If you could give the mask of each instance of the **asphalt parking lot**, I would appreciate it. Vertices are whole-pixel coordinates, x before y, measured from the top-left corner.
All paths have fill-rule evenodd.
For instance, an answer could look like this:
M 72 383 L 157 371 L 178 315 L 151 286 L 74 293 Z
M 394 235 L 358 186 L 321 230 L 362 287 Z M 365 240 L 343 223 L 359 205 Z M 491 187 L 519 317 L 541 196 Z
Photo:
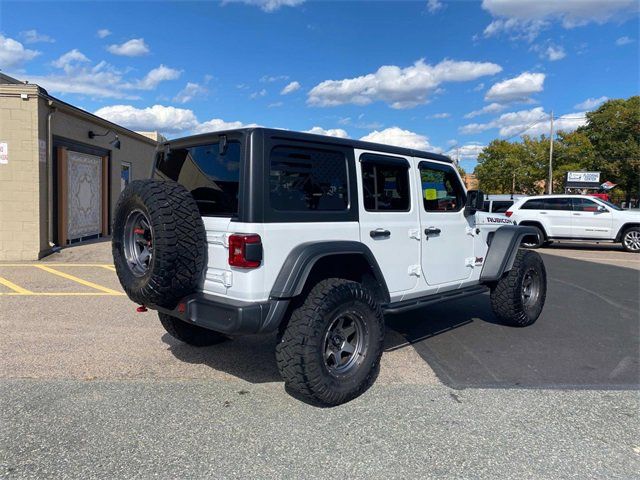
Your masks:
M 378 382 L 360 398 L 337 408 L 322 409 L 289 396 L 284 390 L 273 359 L 274 337 L 246 337 L 202 350 L 181 344 L 165 334 L 153 313 L 138 314 L 119 287 L 105 244 L 72 249 L 38 264 L 0 264 L 0 326 L 4 334 L 0 349 L 0 478 L 325 478 L 330 475 L 354 478 L 500 477 L 521 478 L 636 478 L 640 469 L 639 370 L 640 259 L 610 247 L 586 249 L 560 245 L 542 251 L 549 276 L 548 300 L 540 320 L 532 326 L 521 330 L 496 324 L 484 295 L 387 318 L 388 334 Z

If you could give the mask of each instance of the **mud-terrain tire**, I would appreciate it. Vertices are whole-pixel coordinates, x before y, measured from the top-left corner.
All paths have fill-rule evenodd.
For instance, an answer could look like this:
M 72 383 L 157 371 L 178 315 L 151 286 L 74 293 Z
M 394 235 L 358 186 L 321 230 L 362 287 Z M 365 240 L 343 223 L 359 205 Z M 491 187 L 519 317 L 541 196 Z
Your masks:
M 622 236 L 622 245 L 625 251 L 632 253 L 640 253 L 640 227 L 630 227 L 625 230 Z
M 123 288 L 131 300 L 141 305 L 155 305 L 167 308 L 174 308 L 178 301 L 196 290 L 206 264 L 206 235 L 202 219 L 195 201 L 189 191 L 174 181 L 140 180 L 130 183 L 121 194 L 115 212 L 113 228 L 112 250 L 116 272 Z
M 539 254 L 533 251 L 520 249 L 517 253 L 512 269 L 493 286 L 490 296 L 492 309 L 501 323 L 512 326 L 523 327 L 533 324 L 541 314 L 545 302 L 547 285 L 545 266 Z
M 523 240 L 522 245 L 525 248 L 532 249 L 536 249 L 545 246 L 546 241 L 544 231 L 539 227 L 535 225 L 527 225 L 528 228 L 536 229 L 536 239 L 534 240 L 532 235 L 528 235 L 524 238 L 527 240 Z
M 362 394 L 373 382 L 377 376 L 384 338 L 384 322 L 381 308 L 369 290 L 356 282 L 331 277 L 321 281 L 313 287 L 301 305 L 294 310 L 276 348 L 277 365 L 287 387 L 318 403 L 331 406 L 344 403 Z
M 159 311 L 158 315 L 161 323 L 169 335 L 182 342 L 197 347 L 204 347 L 214 345 L 225 341 L 229 338 L 220 333 L 185 322 L 177 318 Z

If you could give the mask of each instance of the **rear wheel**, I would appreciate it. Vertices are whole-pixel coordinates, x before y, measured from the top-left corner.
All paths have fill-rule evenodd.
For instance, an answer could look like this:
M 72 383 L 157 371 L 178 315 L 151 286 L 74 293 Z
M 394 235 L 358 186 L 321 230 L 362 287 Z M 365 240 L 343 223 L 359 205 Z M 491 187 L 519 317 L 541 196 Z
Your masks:
M 632 227 L 627 229 L 624 233 L 622 237 L 622 244 L 625 251 L 633 253 L 640 253 L 640 227 Z
M 522 327 L 533 324 L 538 318 L 542 311 L 545 302 L 547 285 L 546 278 L 546 271 L 542 259 L 538 253 L 526 250 L 519 250 L 511 270 L 495 284 L 491 291 L 491 305 L 494 313 L 502 323 L 513 326 Z
M 159 318 L 162 325 L 171 336 L 180 341 L 193 346 L 201 347 L 214 345 L 223 342 L 229 338 L 217 332 L 200 327 L 183 321 L 177 318 L 164 313 L 158 312 Z
M 276 358 L 278 367 L 287 387 L 318 402 L 328 405 L 337 405 L 348 401 L 358 396 L 372 384 L 376 377 L 384 339 L 384 324 L 382 311 L 369 290 L 358 283 L 342 279 L 332 278 L 321 281 L 312 289 L 302 305 L 294 310 L 276 349 Z
M 539 248 L 545 244 L 545 235 L 542 229 L 537 226 L 533 225 L 525 225 L 528 227 L 536 230 L 535 234 L 528 235 L 523 239 L 522 246 L 526 248 L 533 249 Z

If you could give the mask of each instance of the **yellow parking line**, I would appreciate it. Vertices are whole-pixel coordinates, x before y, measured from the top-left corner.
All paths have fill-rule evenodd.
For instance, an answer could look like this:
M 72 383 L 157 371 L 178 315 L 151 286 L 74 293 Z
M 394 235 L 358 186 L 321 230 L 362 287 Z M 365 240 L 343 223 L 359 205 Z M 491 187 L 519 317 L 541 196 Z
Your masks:
M 19 286 L 8 280 L 4 278 L 0 277 L 0 284 L 5 286 L 12 290 L 17 294 L 30 294 L 34 292 L 32 292 Z
M 75 282 L 95 289 L 109 294 L 120 294 L 122 293 L 111 289 L 77 277 L 61 271 L 53 269 L 43 265 L 37 265 L 37 269 L 38 268 L 45 271 L 59 276 Z
M 0 263 L 0 268 L 5 267 L 37 267 L 41 266 L 54 267 L 114 267 L 110 264 L 101 264 L 93 263 L 95 264 L 87 263 Z
M 126 293 L 118 292 L 113 293 L 99 292 L 38 292 L 18 293 L 11 292 L 7 293 L 0 293 L 0 296 L 4 295 L 7 296 L 124 296 Z
M 112 265 L 100 265 L 100 267 L 101 267 L 108 270 L 116 272 L 115 271 L 115 267 Z

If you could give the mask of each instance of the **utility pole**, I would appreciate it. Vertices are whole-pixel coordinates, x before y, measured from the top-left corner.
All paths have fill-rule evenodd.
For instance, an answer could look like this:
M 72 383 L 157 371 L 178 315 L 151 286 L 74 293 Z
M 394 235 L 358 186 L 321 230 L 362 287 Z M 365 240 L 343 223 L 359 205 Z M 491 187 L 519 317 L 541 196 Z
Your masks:
M 553 125 L 554 119 L 553 110 L 551 110 L 550 121 L 550 137 L 549 160 L 548 184 L 548 194 L 553 194 L 553 162 L 552 158 L 553 154 L 553 134 L 554 136 Z

